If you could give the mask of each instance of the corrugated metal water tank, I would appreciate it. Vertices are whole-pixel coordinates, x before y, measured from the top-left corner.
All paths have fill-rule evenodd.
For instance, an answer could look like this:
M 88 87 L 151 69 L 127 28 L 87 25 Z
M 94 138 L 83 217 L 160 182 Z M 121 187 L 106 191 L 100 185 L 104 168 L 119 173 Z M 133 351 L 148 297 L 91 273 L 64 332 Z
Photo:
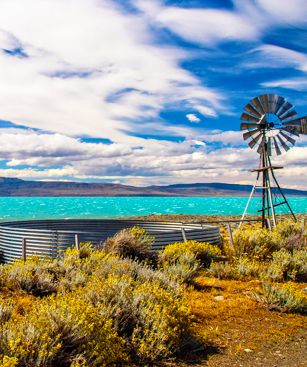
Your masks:
M 176 242 L 183 242 L 186 240 L 194 240 L 216 244 L 220 243 L 220 237 L 219 228 L 215 226 L 192 223 L 185 224 L 181 223 L 139 221 L 133 220 L 103 220 L 83 219 L 77 220 L 74 219 L 70 220 L 44 220 L 20 221 L 0 223 L 0 262 L 9 262 L 22 257 L 22 247 L 23 239 L 26 239 L 26 250 L 27 256 L 36 254 L 50 256 L 53 258 L 57 257 L 63 250 L 74 245 L 76 236 L 80 242 L 91 242 L 96 245 L 103 243 L 106 239 L 122 229 L 137 226 L 144 228 L 147 232 L 156 238 L 151 250 L 160 250 L 168 244 Z

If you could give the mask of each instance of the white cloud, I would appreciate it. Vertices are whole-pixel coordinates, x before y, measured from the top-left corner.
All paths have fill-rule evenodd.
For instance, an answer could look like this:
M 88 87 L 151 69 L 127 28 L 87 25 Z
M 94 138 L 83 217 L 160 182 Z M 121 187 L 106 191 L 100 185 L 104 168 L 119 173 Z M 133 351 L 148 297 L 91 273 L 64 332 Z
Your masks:
M 174 103 L 183 100 L 188 104 L 196 100 L 209 106 L 213 111 L 218 104 L 221 95 L 216 91 L 203 87 L 193 75 L 179 66 L 180 61 L 187 56 L 180 48 L 162 47 L 156 45 L 145 19 L 141 16 L 124 14 L 109 0 L 77 0 L 73 2 L 58 0 L 29 0 L 26 5 L 23 0 L 2 0 L 0 4 L 0 22 L 2 31 L 0 35 L 0 48 L 11 48 L 22 47 L 29 58 L 18 58 L 5 53 L 0 53 L 0 92 L 1 118 L 28 126 L 70 135 L 89 135 L 109 138 L 115 141 L 129 139 L 123 131 L 128 128 L 126 119 L 140 119 L 157 116 L 166 103 Z
M 271 0 L 256 0 L 256 2 L 262 10 L 264 10 L 270 16 L 272 21 L 275 22 L 300 23 L 306 23 L 307 15 L 307 2 L 304 0 L 293 0 L 289 1 Z
M 259 40 L 265 29 L 285 20 L 286 7 L 291 21 L 300 21 L 301 14 L 291 10 L 289 1 L 282 9 L 277 11 L 264 1 L 236 1 L 235 10 L 191 9 L 165 6 L 159 1 L 136 1 L 144 12 L 140 14 L 125 14 L 110 0 L 76 0 L 72 1 L 54 0 L 0 0 L 0 48 L 11 50 L 22 48 L 27 57 L 15 57 L 5 52 L 0 52 L 0 118 L 12 121 L 18 124 L 55 133 L 44 134 L 28 130 L 2 128 L 0 138 L 0 158 L 7 161 L 7 168 L 0 169 L 0 175 L 13 176 L 24 178 L 55 179 L 77 178 L 84 179 L 105 177 L 114 180 L 124 178 L 126 183 L 153 184 L 202 181 L 253 182 L 254 178 L 247 170 L 257 165 L 258 155 L 243 144 L 241 131 L 205 131 L 202 126 L 175 126 L 159 119 L 159 112 L 167 106 L 183 106 L 190 112 L 186 116 L 190 121 L 199 122 L 201 116 L 217 117 L 217 111 L 225 113 L 225 96 L 215 89 L 204 86 L 200 80 L 180 65 L 192 56 L 180 48 L 159 45 L 150 26 L 167 28 L 184 39 L 212 47 L 226 40 Z M 255 67 L 263 65 L 280 67 L 289 65 L 301 71 L 307 71 L 306 55 L 273 45 L 261 45 L 250 55 Z M 286 156 L 287 172 L 298 174 L 306 159 L 306 147 L 301 150 L 292 150 Z M 83 143 L 79 136 L 97 136 L 111 139 L 114 144 Z M 183 141 L 179 142 L 136 137 L 132 134 L 181 137 Z M 277 86 L 305 85 L 303 80 L 291 80 L 271 81 Z M 285 183 L 298 184 L 284 173 Z M 224 149 L 216 149 L 214 142 L 222 145 Z M 307 185 L 301 176 L 301 184 Z
M 274 45 L 264 44 L 252 50 L 248 56 L 250 60 L 241 64 L 244 66 L 250 68 L 272 68 L 289 67 L 287 66 L 293 67 L 300 71 L 307 72 L 307 57 L 305 54 L 286 48 Z
M 198 123 L 202 120 L 194 114 L 191 113 L 186 115 L 187 119 L 191 122 Z
M 136 184 L 141 185 L 183 182 L 187 183 L 198 182 L 209 182 L 213 180 L 224 182 L 254 182 L 255 176 L 248 171 L 258 165 L 259 155 L 253 150 L 246 146 L 236 148 L 227 146 L 221 149 L 209 149 L 205 142 L 223 142 L 228 141 L 233 144 L 242 142 L 241 132 L 223 132 L 201 136 L 201 140 L 190 139 L 179 142 L 149 139 L 138 139 L 138 148 L 133 148 L 129 143 L 123 144 L 109 144 L 87 143 L 74 138 L 68 137 L 58 134 L 42 134 L 30 132 L 26 134 L 12 134 L 6 133 L 0 135 L 0 144 L 2 148 L 1 158 L 7 160 L 7 168 L 0 169 L 0 175 L 32 179 L 79 179 L 83 180 L 105 178 L 113 181 L 119 179 L 127 184 Z M 307 157 L 307 147 L 294 147 L 289 152 L 273 160 L 276 164 L 284 166 L 288 169 L 280 174 L 283 185 L 306 187 L 307 183 L 302 168 L 306 165 Z M 297 181 L 293 179 L 295 173 Z M 23 164 L 29 167 L 24 169 Z
M 149 18 L 161 26 L 169 29 L 183 38 L 189 41 L 199 43 L 206 45 L 214 45 L 216 42 L 228 40 L 253 40 L 259 36 L 259 27 L 247 17 L 243 13 L 218 9 L 200 8 L 196 9 L 190 8 L 183 8 L 172 6 L 164 6 L 161 1 L 153 1 L 139 0 L 135 2 L 141 10 L 145 12 Z
M 269 81 L 261 83 L 261 85 L 265 87 L 293 89 L 294 90 L 305 91 L 307 88 L 307 78 L 305 77 L 295 77 L 297 78 L 284 79 Z

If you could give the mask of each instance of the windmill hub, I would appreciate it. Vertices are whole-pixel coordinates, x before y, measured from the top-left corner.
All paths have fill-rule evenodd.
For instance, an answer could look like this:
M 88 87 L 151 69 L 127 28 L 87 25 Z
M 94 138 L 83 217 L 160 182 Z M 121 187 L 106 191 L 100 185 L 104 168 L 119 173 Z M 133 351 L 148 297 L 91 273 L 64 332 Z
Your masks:
M 248 144 L 252 149 L 257 147 L 257 152 L 260 154 L 259 167 L 253 171 L 257 172 L 257 179 L 251 193 L 246 207 L 242 217 L 242 222 L 247 211 L 250 200 L 257 188 L 262 189 L 262 208 L 258 211 L 262 213 L 262 223 L 264 227 L 268 218 L 272 215 L 273 223 L 276 226 L 275 207 L 280 205 L 285 204 L 295 219 L 294 214 L 281 189 L 274 174 L 274 169 L 282 167 L 273 167 L 271 163 L 271 155 L 281 155 L 283 151 L 288 151 L 295 143 L 297 137 L 301 134 L 307 134 L 307 116 L 299 118 L 292 104 L 288 102 L 285 98 L 275 94 L 264 94 L 254 98 L 244 107 L 244 111 L 241 116 L 242 124 L 241 122 L 240 129 L 245 131 L 243 135 L 244 140 L 249 140 Z M 277 195 L 282 196 L 282 201 L 275 202 Z M 260 185 L 258 185 L 258 180 L 262 178 Z

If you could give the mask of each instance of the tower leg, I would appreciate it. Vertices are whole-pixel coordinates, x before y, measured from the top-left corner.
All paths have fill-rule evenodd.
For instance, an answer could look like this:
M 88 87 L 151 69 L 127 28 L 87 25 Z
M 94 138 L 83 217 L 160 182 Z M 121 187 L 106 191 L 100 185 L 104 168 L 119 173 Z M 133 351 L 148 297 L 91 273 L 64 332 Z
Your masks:
M 297 222 L 297 219 L 288 202 L 285 196 L 282 191 L 281 187 L 280 187 L 276 178 L 272 169 L 271 168 L 271 173 L 274 181 L 279 192 L 283 198 L 285 203 L 287 206 L 295 222 Z
M 276 218 L 275 211 L 272 198 L 272 192 L 271 188 L 270 179 L 268 179 L 268 193 L 269 201 L 271 209 L 271 214 L 273 222 L 273 225 L 275 228 L 276 224 Z M 268 174 L 269 176 L 269 171 Z M 268 206 L 269 208 L 269 205 Z
M 239 224 L 239 228 L 240 228 L 243 222 L 245 216 L 247 212 L 251 199 L 253 195 L 258 182 L 259 177 L 259 173 L 258 171 L 257 176 L 256 183 L 254 185 L 250 194 L 246 205 L 244 211 L 242 215 L 241 220 Z

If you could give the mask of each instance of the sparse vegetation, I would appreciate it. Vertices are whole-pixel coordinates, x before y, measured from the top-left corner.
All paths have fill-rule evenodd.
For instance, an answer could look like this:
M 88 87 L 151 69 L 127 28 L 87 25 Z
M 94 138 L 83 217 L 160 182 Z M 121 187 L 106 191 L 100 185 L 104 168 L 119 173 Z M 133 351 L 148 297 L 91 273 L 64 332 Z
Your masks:
M 191 241 L 169 245 L 155 258 L 149 248 L 154 239 L 141 228 L 133 228 L 122 231 L 105 242 L 105 249 L 96 250 L 90 243 L 84 244 L 80 250 L 68 249 L 62 258 L 54 261 L 46 259 L 30 258 L 25 262 L 20 261 L 0 267 L 0 367 L 50 366 L 79 367 L 127 365 L 155 365 L 156 360 L 163 366 L 162 360 L 178 355 L 188 343 L 190 350 L 197 346 L 197 350 L 209 344 L 228 348 L 228 356 L 238 356 L 244 348 L 257 349 L 256 343 L 271 343 L 296 333 L 304 323 L 303 316 L 306 312 L 306 296 L 302 290 L 306 287 L 307 259 L 304 246 L 305 236 L 301 225 L 289 223 L 281 223 L 272 233 L 249 225 L 234 234 L 235 244 L 233 248 L 228 246 L 226 238 L 222 249 L 206 243 Z M 176 362 L 168 362 L 168 366 L 177 366 Z M 246 345 L 241 346 L 242 339 Z

